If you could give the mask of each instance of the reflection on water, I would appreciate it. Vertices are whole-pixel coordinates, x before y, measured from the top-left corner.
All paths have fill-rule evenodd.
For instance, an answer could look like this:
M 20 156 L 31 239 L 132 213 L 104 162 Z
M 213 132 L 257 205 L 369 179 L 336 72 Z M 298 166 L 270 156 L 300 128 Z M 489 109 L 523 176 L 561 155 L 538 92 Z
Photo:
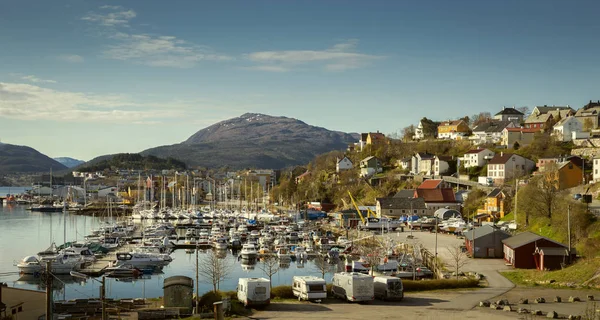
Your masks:
M 104 218 L 70 215 L 72 214 L 28 212 L 24 206 L 6 206 L 0 206 L 0 282 L 7 282 L 9 286 L 37 290 L 45 290 L 45 284 L 41 279 L 30 276 L 20 277 L 13 263 L 28 255 L 33 255 L 47 248 L 53 241 L 60 245 L 66 237 L 67 241 L 80 240 L 94 228 L 98 227 Z M 159 297 L 163 295 L 162 285 L 165 278 L 177 275 L 188 276 L 195 280 L 196 252 L 185 253 L 185 250 L 177 250 L 171 254 L 174 260 L 162 270 L 163 274 L 154 274 L 148 277 L 133 279 L 106 279 L 107 296 L 111 298 Z M 226 263 L 233 266 L 230 274 L 220 285 L 221 290 L 235 290 L 239 277 L 265 277 L 264 273 L 258 266 L 261 262 L 256 259 L 243 261 L 239 257 L 239 252 L 230 250 L 217 252 L 219 257 L 226 260 Z M 75 279 L 69 276 L 61 276 L 59 281 L 54 281 L 53 287 L 56 299 L 93 298 L 99 297 L 99 281 Z M 292 277 L 296 275 L 310 275 L 321 276 L 321 272 L 314 261 L 292 261 L 288 260 L 280 264 L 280 270 L 272 277 L 273 285 L 291 285 Z M 201 293 L 211 290 L 212 285 L 201 280 L 198 287 Z M 329 281 L 335 270 L 342 270 L 340 265 L 334 265 L 325 277 Z M 206 263 L 206 251 L 198 252 L 199 264 Z

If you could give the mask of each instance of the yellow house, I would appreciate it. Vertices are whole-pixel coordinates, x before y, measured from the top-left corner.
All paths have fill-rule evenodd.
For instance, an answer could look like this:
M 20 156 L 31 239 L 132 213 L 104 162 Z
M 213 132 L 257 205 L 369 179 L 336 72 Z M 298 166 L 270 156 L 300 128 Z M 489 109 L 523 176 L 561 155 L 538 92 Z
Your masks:
M 487 195 L 486 200 L 484 204 L 484 208 L 478 209 L 476 218 L 480 221 L 492 221 L 500 219 L 504 217 L 505 213 L 505 205 L 507 205 L 507 197 L 505 193 L 499 188 L 495 188 Z
M 385 135 L 381 133 L 378 132 L 374 133 L 370 132 L 367 136 L 366 143 L 368 145 L 372 144 L 374 145 L 378 144 L 386 142 L 385 141 Z
M 438 138 L 443 139 L 457 139 L 457 137 L 464 136 L 468 135 L 470 131 L 469 125 L 462 120 L 455 120 L 453 121 L 447 121 L 441 122 L 438 128 Z
M 582 184 L 583 174 L 582 170 L 579 166 L 569 161 L 568 161 L 557 164 L 556 170 L 554 170 L 547 168 L 544 173 L 546 179 L 556 181 L 556 186 L 558 190 L 562 190 L 574 187 Z

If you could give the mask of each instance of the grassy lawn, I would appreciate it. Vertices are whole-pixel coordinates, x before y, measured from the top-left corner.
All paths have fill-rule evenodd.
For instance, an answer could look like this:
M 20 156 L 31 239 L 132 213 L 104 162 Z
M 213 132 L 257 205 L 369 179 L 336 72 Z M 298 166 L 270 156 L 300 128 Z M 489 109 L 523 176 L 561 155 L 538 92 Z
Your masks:
M 561 270 L 551 271 L 525 270 L 516 270 L 501 273 L 516 285 L 529 286 L 546 286 L 555 288 L 560 287 L 581 286 L 595 275 L 600 272 L 600 258 L 592 258 L 588 259 L 582 259 L 571 266 Z M 600 286 L 600 277 L 589 282 L 587 286 Z M 554 283 L 549 282 L 554 279 Z

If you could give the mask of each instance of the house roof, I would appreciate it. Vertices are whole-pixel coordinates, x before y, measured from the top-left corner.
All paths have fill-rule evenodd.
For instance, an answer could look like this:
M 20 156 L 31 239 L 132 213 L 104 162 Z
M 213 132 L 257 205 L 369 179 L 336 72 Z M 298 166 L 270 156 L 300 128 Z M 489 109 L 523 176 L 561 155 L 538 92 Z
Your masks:
M 554 127 L 558 127 L 563 125 L 568 121 L 578 121 L 580 120 L 575 117 L 571 117 L 573 116 L 569 117 L 565 117 L 560 119 L 554 126 Z M 574 120 L 571 120 L 572 119 Z
M 374 132 L 371 132 L 367 134 L 371 136 L 371 140 L 372 139 L 378 140 L 385 139 L 385 135 L 381 133 L 377 132 L 373 133 Z
M 479 148 L 477 149 L 473 149 L 466 152 L 465 154 L 476 154 L 482 152 L 487 149 Z
M 443 181 L 444 180 L 438 179 L 429 179 L 424 181 L 416 188 L 419 189 L 436 189 L 440 187 Z
M 502 193 L 502 189 L 500 188 L 495 188 L 486 196 L 489 197 L 496 197 L 500 194 Z
M 522 115 L 524 114 L 513 107 L 508 107 L 510 108 L 504 108 L 499 112 L 495 115 Z
M 454 120 L 450 121 L 442 121 L 439 126 L 454 126 L 458 125 L 462 122 L 465 122 L 462 120 Z
M 500 132 L 505 128 L 512 124 L 512 122 L 510 121 L 501 121 L 495 120 L 497 121 L 494 121 L 482 123 L 473 128 L 473 132 L 482 132 L 489 133 Z
M 554 116 L 550 113 L 543 113 L 541 114 L 531 114 L 525 121 L 525 123 L 546 123 L 549 119 L 553 117 Z
M 442 202 L 440 203 L 449 202 L 456 202 L 455 193 L 454 195 L 453 189 L 449 188 L 444 188 L 440 189 L 415 189 L 415 193 L 418 198 L 423 198 L 425 202 Z
M 600 100 L 597 101 L 597 102 L 590 100 L 589 103 L 584 106 L 584 109 L 586 109 L 594 107 L 600 107 Z
M 432 159 L 436 156 L 435 155 L 427 153 L 419 152 L 415 154 L 420 156 L 421 160 L 425 160 Z
M 490 164 L 504 164 L 509 161 L 509 159 L 514 155 L 511 153 L 496 153 L 492 159 L 487 163 Z
M 453 157 L 452 156 L 442 155 L 437 156 L 436 154 L 435 158 L 436 156 L 439 160 L 448 162 L 449 161 L 453 160 Z
M 530 133 L 534 133 L 540 131 L 540 128 L 504 128 L 509 132 L 515 132 Z
M 535 109 L 537 109 L 540 114 L 545 114 L 550 112 L 560 110 L 558 111 L 573 112 L 575 111 L 569 106 L 551 106 L 545 105 L 543 106 L 536 106 Z
M 415 189 L 402 189 L 404 190 L 400 190 L 392 197 L 403 198 L 413 198 Z
M 518 248 L 522 246 L 541 239 L 544 239 L 565 247 L 565 245 L 561 243 L 552 240 L 529 231 L 526 231 L 509 238 L 502 241 L 505 245 L 513 249 Z
M 349 158 L 345 156 L 346 157 L 344 157 L 340 159 L 339 159 L 337 163 L 339 163 L 345 159 L 346 159 L 352 163 L 352 162 Z
M 425 202 L 423 198 L 409 198 L 389 197 L 384 198 L 380 198 L 376 199 L 379 203 L 381 209 L 426 209 Z
M 374 156 L 370 156 L 365 158 L 361 161 L 369 161 L 374 158 L 376 157 Z
M 504 235 L 506 239 L 507 238 L 510 237 L 510 234 L 498 228 L 491 225 L 483 225 L 483 226 L 475 228 L 464 233 L 466 239 L 469 240 L 473 240 L 473 238 L 477 239 L 496 232 Z

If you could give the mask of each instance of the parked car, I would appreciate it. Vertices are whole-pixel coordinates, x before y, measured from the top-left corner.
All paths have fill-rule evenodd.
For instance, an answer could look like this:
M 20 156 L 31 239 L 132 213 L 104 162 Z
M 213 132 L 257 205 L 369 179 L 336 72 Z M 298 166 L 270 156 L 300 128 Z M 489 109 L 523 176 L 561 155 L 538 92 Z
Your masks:
M 582 197 L 583 196 L 579 193 L 573 195 L 573 199 L 578 200 L 580 200 Z

